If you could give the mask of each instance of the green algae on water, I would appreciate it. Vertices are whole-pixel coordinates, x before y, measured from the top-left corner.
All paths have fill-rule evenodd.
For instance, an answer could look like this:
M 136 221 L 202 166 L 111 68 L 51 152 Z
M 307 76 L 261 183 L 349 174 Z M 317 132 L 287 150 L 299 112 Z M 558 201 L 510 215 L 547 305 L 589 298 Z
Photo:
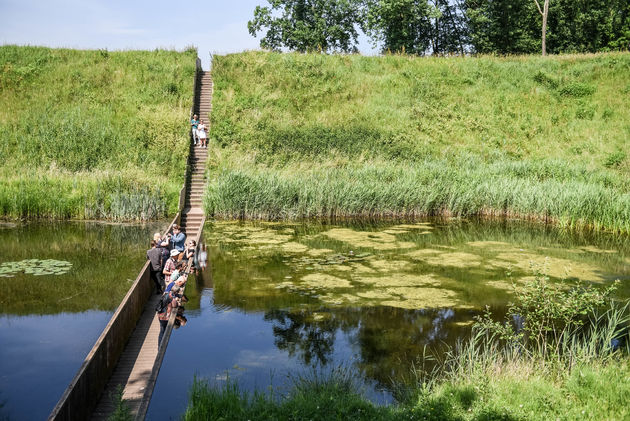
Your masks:
M 344 242 L 349 244 L 356 248 L 370 248 L 378 250 L 394 250 L 398 249 L 411 248 L 415 247 L 415 244 L 410 242 L 398 242 L 395 235 L 382 232 L 357 231 L 347 228 L 334 228 L 323 233 L 322 234 L 332 239 Z
M 351 286 L 350 282 L 342 278 L 326 274 L 314 273 L 301 277 L 304 285 L 315 288 L 348 288 Z

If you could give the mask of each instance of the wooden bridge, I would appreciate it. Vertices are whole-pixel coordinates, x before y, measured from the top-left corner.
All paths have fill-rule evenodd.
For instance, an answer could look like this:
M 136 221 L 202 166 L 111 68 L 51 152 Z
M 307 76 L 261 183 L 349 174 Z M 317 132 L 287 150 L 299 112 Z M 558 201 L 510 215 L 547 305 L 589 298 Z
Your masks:
M 154 293 L 153 284 L 149 276 L 149 262 L 147 262 L 90 352 L 76 375 L 49 416 L 49 420 L 107 420 L 115 409 L 114 395 L 122 389 L 122 398 L 136 420 L 144 419 L 173 328 L 176 312 L 172 313 L 160 347 L 157 346 L 160 326 L 154 309 L 160 296 Z M 205 184 L 205 172 L 207 156 L 207 150 L 191 143 L 185 184 L 180 193 L 179 211 L 166 232 L 170 232 L 174 224 L 179 223 L 188 240 L 193 239 L 199 245 L 205 219 L 202 207 L 202 197 Z M 212 80 L 209 72 L 203 72 L 198 59 L 194 88 L 194 104 L 190 114 L 196 114 L 208 124 L 211 109 L 212 89 Z

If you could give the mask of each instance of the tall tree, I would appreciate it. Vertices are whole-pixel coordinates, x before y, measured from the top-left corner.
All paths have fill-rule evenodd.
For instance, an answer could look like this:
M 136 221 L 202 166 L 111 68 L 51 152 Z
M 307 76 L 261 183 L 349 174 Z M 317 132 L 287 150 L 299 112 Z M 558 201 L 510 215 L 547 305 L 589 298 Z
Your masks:
M 546 53 L 579 52 L 594 52 L 608 50 L 628 49 L 630 38 L 630 0 L 557 0 L 551 1 L 509 0 L 464 0 L 469 26 L 470 42 L 475 52 L 484 53 L 514 54 L 531 53 L 542 50 Z M 539 15 L 543 16 L 542 38 L 540 24 Z
M 431 9 L 429 16 L 433 29 L 431 35 L 431 53 L 436 54 L 455 53 L 464 54 L 468 47 L 468 31 L 465 13 L 461 0 L 428 0 L 432 10 Z
M 534 0 L 539 12 L 542 17 L 542 56 L 546 56 L 546 43 L 547 21 L 549 13 L 549 0 L 544 0 L 543 8 L 542 9 L 538 1 L 539 0 Z
M 537 12 L 534 3 L 527 0 L 464 0 L 469 24 L 470 38 L 473 50 L 478 53 L 520 54 L 533 53 L 539 49 L 539 32 L 537 20 Z
M 356 52 L 358 39 L 357 27 L 360 15 L 356 10 L 360 5 L 357 0 L 268 0 L 270 6 L 266 7 L 256 6 L 254 13 L 254 19 L 248 22 L 248 28 L 251 35 L 255 36 L 262 31 L 266 31 L 260 42 L 261 47 L 276 50 L 283 48 L 299 52 L 318 51 L 331 52 L 335 51 L 346 52 Z
M 432 11 L 426 0 L 367 0 L 365 27 L 366 33 L 371 37 L 375 44 L 381 44 L 382 52 L 405 52 L 411 54 L 423 54 L 429 49 L 432 27 L 430 17 Z

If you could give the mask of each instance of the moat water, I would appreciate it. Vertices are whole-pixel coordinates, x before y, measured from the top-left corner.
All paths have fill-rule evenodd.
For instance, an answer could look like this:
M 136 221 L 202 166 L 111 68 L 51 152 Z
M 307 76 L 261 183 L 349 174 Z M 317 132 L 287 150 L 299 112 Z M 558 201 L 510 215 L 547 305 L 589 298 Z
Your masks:
M 153 232 L 163 230 L 169 223 L 133 224 L 108 224 L 89 222 L 0 224 L 0 357 L 0 420 L 45 420 L 77 371 L 144 264 L 146 251 Z
M 186 324 L 173 332 L 149 410 L 148 420 L 177 419 L 186 409 L 188 390 L 195 376 L 207 379 L 210 385 L 219 387 L 229 381 L 237 382 L 243 390 L 275 391 L 276 397 L 289 390 L 294 378 L 341 367 L 355 374 L 366 396 L 378 403 L 394 402 L 396 385 L 410 379 L 412 365 L 420 366 L 425 353 L 439 354 L 470 334 L 473 318 L 489 307 L 496 318 L 502 317 L 515 288 L 529 281 L 537 271 L 546 273 L 552 281 L 571 285 L 578 281 L 604 286 L 619 278 L 622 282 L 617 297 L 626 300 L 630 297 L 630 237 L 603 233 L 577 233 L 536 224 L 513 221 L 428 220 L 420 223 L 350 223 L 337 225 L 216 222 L 206 224 L 203 237 L 209 252 L 209 265 L 201 275 L 187 282 Z

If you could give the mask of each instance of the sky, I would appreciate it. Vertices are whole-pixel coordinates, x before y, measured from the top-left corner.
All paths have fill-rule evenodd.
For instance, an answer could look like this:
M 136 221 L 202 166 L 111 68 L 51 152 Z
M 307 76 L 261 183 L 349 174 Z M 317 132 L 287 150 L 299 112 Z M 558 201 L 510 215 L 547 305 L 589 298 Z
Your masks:
M 259 48 L 259 39 L 252 37 L 247 31 L 247 21 L 253 18 L 253 11 L 257 5 L 269 5 L 266 0 L 236 0 L 230 1 L 208 0 L 189 4 L 182 2 L 159 0 L 150 1 L 139 0 L 0 0 L 0 44 L 11 44 L 86 49 L 126 50 L 131 49 L 152 50 L 156 48 L 176 49 L 181 50 L 192 45 L 196 46 L 204 68 L 208 70 L 210 63 L 210 54 L 223 54 Z M 361 36 L 359 48 L 363 54 L 372 54 L 373 50 L 365 38 Z

